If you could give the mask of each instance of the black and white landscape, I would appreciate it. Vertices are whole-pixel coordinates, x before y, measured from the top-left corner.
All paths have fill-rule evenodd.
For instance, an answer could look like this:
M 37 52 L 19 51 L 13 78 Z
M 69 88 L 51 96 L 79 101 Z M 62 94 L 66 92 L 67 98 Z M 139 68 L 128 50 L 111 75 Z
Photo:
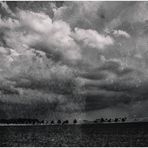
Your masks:
M 0 4 L 0 138 L 0 146 L 148 146 L 147 138 L 148 120 L 148 2 L 132 1 L 105 1 L 95 2 L 87 1 L 83 2 L 75 1 L 68 2 L 56 1 L 1 1 Z

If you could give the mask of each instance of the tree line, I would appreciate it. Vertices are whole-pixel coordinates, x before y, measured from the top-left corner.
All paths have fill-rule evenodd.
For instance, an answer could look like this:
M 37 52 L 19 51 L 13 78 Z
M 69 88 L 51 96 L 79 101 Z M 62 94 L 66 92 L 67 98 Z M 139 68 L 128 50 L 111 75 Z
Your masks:
M 121 122 L 125 122 L 127 119 L 127 117 L 122 117 L 124 118 L 118 118 L 110 119 L 112 118 L 107 119 L 109 118 L 103 118 L 97 119 L 93 122 L 96 123 L 98 123 L 101 122 L 99 123 L 110 122 L 108 123 L 112 122 L 116 122 L 114 123 Z
M 39 121 L 38 119 L 34 119 L 22 118 L 18 118 L 16 119 L 0 119 L 0 124 L 49 124 L 53 125 L 56 124 L 60 124 L 64 125 L 65 124 L 69 124 L 69 120 L 63 120 L 65 121 L 59 120 L 55 121 L 53 120 L 50 122 L 46 120 L 43 120 Z M 77 124 L 77 120 L 75 118 L 73 121 L 73 124 Z
M 50 125 L 48 124 L 53 125 L 58 125 L 56 124 L 61 125 L 69 124 L 69 120 L 63 120 L 65 121 L 59 120 L 55 120 L 57 121 L 53 120 L 50 121 L 44 120 L 39 121 L 38 119 L 31 119 L 25 118 L 27 119 L 21 118 L 17 118 L 19 119 L 0 119 L 0 124 L 43 124 L 47 125 L 45 124 Z M 94 124 L 100 123 L 104 123 L 108 122 L 109 123 L 114 122 L 118 123 L 116 122 L 124 122 L 128 119 L 126 117 L 122 118 L 117 118 L 113 119 L 109 118 L 110 119 L 105 118 L 101 118 L 97 119 L 90 123 L 96 123 Z M 71 122 L 74 124 L 77 124 L 78 123 L 77 119 L 75 119 Z M 86 122 L 87 124 L 87 120 L 83 120 L 85 124 Z

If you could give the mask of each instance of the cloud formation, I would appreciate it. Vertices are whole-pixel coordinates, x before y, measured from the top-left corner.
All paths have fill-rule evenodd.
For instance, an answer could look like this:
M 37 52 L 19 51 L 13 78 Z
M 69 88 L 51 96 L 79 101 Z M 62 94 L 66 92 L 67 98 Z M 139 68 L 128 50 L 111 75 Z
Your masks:
M 105 115 L 109 110 L 113 110 L 119 114 L 123 112 L 130 117 L 142 115 L 138 109 L 147 101 L 148 59 L 147 40 L 147 20 L 148 6 L 147 2 L 65 2 L 61 3 L 51 2 L 2 2 L 0 9 L 1 12 L 0 23 L 0 103 L 2 115 L 7 117 L 20 116 L 30 116 L 28 111 L 33 112 L 32 116 L 42 118 L 57 118 L 66 113 L 73 114 L 77 113 L 81 114 L 85 113 L 87 117 L 90 112 L 101 113 Z M 16 112 L 22 108 L 25 109 L 18 114 Z M 35 7 L 39 6 L 38 11 Z M 10 104 L 10 108 L 6 107 Z

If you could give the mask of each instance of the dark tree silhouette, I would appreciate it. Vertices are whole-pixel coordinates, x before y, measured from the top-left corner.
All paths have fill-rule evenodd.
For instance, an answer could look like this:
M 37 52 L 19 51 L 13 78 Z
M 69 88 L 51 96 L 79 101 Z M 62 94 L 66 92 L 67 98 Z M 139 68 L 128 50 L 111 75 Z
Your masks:
M 114 121 L 117 122 L 120 120 L 117 118 L 116 117 Z
M 19 118 L 17 119 L 0 119 L 0 123 L 9 124 L 33 124 L 40 123 L 38 119 L 27 119 L 23 118 Z
M 123 122 L 125 122 L 127 118 L 125 117 L 120 120 Z
M 125 118 L 122 118 L 121 121 L 124 122 L 125 122 Z
M 77 120 L 75 118 L 73 121 L 74 124 L 77 124 Z
M 62 125 L 67 124 L 70 122 L 68 120 L 64 120 L 66 121 L 63 121 Z
M 108 122 L 111 122 L 111 119 L 108 119 Z
M 102 123 L 105 121 L 104 118 L 101 118 L 100 121 Z
M 51 124 L 54 124 L 54 120 L 53 121 L 52 119 Z
M 44 124 L 44 120 L 43 121 L 42 119 L 41 124 Z
M 105 122 L 109 120 L 107 119 L 106 117 Z
M 94 123 L 97 123 L 97 120 L 94 120 Z
M 58 119 L 57 124 L 61 124 L 61 120 L 59 120 Z

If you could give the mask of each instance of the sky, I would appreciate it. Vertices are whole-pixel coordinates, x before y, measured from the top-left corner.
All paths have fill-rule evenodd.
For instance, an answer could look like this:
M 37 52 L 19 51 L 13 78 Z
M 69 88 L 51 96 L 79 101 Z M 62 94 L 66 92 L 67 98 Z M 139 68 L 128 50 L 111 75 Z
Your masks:
M 27 2 L 0 2 L 0 118 L 34 118 L 51 120 L 54 119 L 72 119 L 74 118 L 91 120 L 96 118 L 105 117 L 110 118 L 127 116 L 129 119 L 138 118 L 144 118 L 148 117 L 148 42 L 148 2 L 120 1 L 110 1 L 90 2 L 92 1 L 79 2 L 75 1 L 71 2 L 35 2 L 31 1 Z

